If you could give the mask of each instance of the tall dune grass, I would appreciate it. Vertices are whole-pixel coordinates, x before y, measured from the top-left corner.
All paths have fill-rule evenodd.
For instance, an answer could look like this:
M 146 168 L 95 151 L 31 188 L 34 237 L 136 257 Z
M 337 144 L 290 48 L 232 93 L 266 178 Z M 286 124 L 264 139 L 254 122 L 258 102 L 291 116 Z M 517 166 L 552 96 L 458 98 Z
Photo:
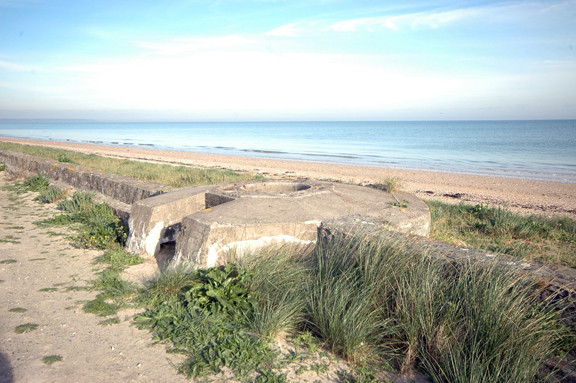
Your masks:
M 1 149 L 47 158 L 57 161 L 77 164 L 92 169 L 110 173 L 122 175 L 140 180 L 156 182 L 166 186 L 179 187 L 248 181 L 262 178 L 261 176 L 248 173 L 240 173 L 235 171 L 212 168 L 196 168 L 185 166 L 177 166 L 147 162 L 113 158 L 54 148 L 0 142 Z
M 289 249 L 272 249 L 242 260 L 240 266 L 245 272 L 237 288 L 249 290 L 250 306 L 230 305 L 239 333 L 256 335 L 261 339 L 270 339 L 286 332 L 311 332 L 329 349 L 360 368 L 371 368 L 376 371 L 393 369 L 409 375 L 417 371 L 427 374 L 436 382 L 535 382 L 545 378 L 541 373 L 546 361 L 560 352 L 563 340 L 568 335 L 552 305 L 537 299 L 537 287 L 510 269 L 496 263 L 454 265 L 439 261 L 424 249 L 406 245 L 397 236 L 377 239 L 360 236 L 342 236 L 330 241 L 319 243 L 311 255 L 305 256 Z M 176 296 L 185 297 L 190 280 L 181 274 L 182 287 L 170 285 L 168 290 L 178 292 L 156 302 L 148 317 L 156 316 L 158 310 L 168 310 Z M 178 328 L 167 331 L 155 327 L 157 333 L 167 334 L 178 342 L 178 331 L 185 331 L 188 326 L 202 326 L 198 321 L 190 324 L 179 323 Z M 219 324 L 213 319 L 207 322 L 213 327 Z M 231 355 L 247 351 L 231 349 Z M 213 291 L 214 296 L 227 296 L 223 290 L 221 294 Z M 195 327 L 193 333 L 205 331 Z
M 537 260 L 552 263 L 558 263 L 571 267 L 576 267 L 576 218 L 566 215 L 559 215 L 552 217 L 541 215 L 531 215 L 527 216 L 514 213 L 507 208 L 465 204 L 453 205 L 435 201 L 427 201 L 431 214 L 432 221 L 431 230 L 431 237 L 461 245 L 485 249 L 533 260 Z

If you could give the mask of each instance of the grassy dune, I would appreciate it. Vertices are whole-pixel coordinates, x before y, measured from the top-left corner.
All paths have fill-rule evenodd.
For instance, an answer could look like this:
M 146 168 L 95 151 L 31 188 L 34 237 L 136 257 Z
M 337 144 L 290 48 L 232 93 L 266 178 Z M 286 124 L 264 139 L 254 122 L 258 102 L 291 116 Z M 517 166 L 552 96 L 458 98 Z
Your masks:
M 112 158 L 66 150 L 43 147 L 0 142 L 0 149 L 8 150 L 50 159 L 61 162 L 77 164 L 92 169 L 114 174 L 118 174 L 141 180 L 156 182 L 167 186 L 178 187 L 193 186 L 246 181 L 261 179 L 261 176 L 251 174 L 211 168 L 197 168 L 182 166 L 176 166 L 139 161 Z

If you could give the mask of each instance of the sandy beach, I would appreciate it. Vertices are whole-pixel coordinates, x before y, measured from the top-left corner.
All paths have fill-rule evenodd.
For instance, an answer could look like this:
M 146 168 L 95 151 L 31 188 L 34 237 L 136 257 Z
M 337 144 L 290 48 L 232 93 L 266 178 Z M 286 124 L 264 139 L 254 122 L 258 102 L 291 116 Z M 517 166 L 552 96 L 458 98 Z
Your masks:
M 433 199 L 456 203 L 462 202 L 506 206 L 517 212 L 526 213 L 563 213 L 576 214 L 576 184 L 462 174 L 441 172 L 409 170 L 324 163 L 246 157 L 148 149 L 133 147 L 120 147 L 0 137 L 0 141 L 43 146 L 77 151 L 90 154 L 171 164 L 204 167 L 213 167 L 258 173 L 270 178 L 308 178 L 365 184 L 381 183 L 389 177 L 396 177 L 401 185 L 403 191 L 414 193 L 423 199 Z

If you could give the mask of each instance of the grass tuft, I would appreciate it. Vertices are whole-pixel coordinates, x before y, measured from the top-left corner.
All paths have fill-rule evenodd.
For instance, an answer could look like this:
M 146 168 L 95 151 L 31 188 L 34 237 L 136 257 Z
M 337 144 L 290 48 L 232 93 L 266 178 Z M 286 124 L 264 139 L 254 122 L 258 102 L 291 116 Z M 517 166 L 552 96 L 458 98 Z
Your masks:
M 100 316 L 108 316 L 115 315 L 119 308 L 119 306 L 105 301 L 101 298 L 97 298 L 84 304 L 83 309 L 86 313 L 91 313 Z
M 43 288 L 37 291 L 42 292 L 54 292 L 58 290 L 57 288 L 52 287 L 50 288 Z
M 51 185 L 39 191 L 40 194 L 34 200 L 44 203 L 53 203 L 57 202 L 66 197 L 66 193 L 67 192 Z
M 63 360 L 63 357 L 59 355 L 49 355 L 51 356 L 46 356 L 42 358 L 43 363 L 47 364 L 45 365 L 50 365 L 56 362 L 59 362 Z
M 16 327 L 14 331 L 18 334 L 20 334 L 33 331 L 37 329 L 39 325 L 37 324 L 29 323 L 25 323 L 27 324 L 20 325 Z

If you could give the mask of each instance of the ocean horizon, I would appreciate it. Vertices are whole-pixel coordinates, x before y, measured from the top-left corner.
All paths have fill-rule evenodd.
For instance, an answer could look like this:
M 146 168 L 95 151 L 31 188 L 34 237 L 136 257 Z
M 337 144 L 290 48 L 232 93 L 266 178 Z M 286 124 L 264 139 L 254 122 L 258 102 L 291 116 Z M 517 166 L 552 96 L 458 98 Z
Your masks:
M 389 121 L 231 122 L 104 122 L 77 120 L 0 120 L 0 136 L 103 145 L 159 149 L 319 162 L 420 170 L 428 170 L 549 181 L 576 183 L 576 120 Z

